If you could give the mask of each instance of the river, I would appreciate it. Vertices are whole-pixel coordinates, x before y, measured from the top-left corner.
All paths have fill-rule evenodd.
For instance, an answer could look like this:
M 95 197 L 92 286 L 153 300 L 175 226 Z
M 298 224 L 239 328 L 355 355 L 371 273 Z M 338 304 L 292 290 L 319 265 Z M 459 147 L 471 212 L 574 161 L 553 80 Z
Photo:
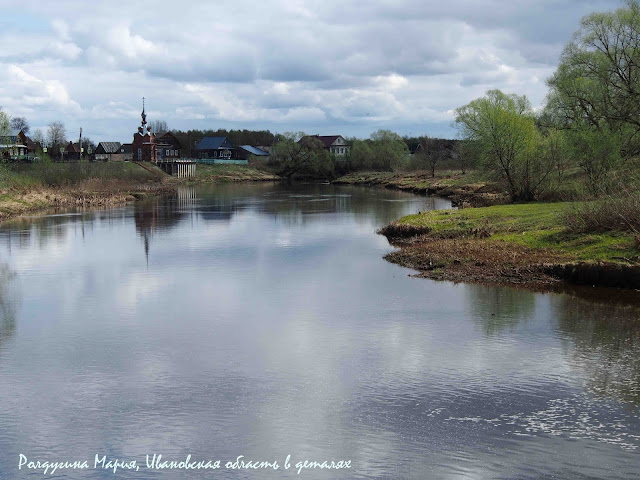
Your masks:
M 0 478 L 105 478 L 512 479 L 638 479 L 640 464 L 640 311 L 636 297 L 611 290 L 585 290 L 575 295 L 432 281 L 411 277 L 411 271 L 382 260 L 392 248 L 376 229 L 405 214 L 451 206 L 444 200 L 379 189 L 337 185 L 216 185 L 114 209 L 39 216 L 6 222 L 0 229 Z M 147 467 L 146 454 L 172 461 L 222 461 L 219 470 Z M 278 462 L 278 470 L 225 467 L 241 455 L 243 461 Z M 88 468 L 60 468 L 44 475 L 34 462 L 87 462 Z M 95 457 L 137 462 L 137 468 L 114 470 L 95 464 Z M 341 469 L 295 468 L 303 460 L 344 462 Z

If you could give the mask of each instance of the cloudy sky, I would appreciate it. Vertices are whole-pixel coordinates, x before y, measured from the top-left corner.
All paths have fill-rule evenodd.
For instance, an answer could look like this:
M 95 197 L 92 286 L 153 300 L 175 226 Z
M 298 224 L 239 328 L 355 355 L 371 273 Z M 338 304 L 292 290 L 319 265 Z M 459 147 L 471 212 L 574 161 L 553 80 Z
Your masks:
M 301 1 L 297 0 L 169 1 L 161 0 L 152 2 L 29 0 L 19 2 L 0 0 L 0 104 L 12 116 L 25 116 L 35 130 L 55 120 L 63 121 L 71 137 L 80 129 L 95 141 L 128 141 L 138 125 L 142 96 L 147 98 L 148 120 L 164 119 L 171 128 L 246 128 L 366 137 L 379 128 L 391 129 L 401 134 L 455 137 L 452 110 L 494 88 L 529 96 L 535 106 L 542 105 L 546 92 L 545 80 L 554 70 L 562 49 L 585 13 L 615 9 L 623 4 L 618 0 L 467 0 Z

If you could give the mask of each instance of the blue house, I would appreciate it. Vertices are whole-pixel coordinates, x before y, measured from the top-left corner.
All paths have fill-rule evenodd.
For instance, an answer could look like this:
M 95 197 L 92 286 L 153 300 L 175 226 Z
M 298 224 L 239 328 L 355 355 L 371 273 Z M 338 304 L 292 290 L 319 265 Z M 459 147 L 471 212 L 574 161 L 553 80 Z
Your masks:
M 231 160 L 234 155 L 235 148 L 227 138 L 228 137 L 205 137 L 199 142 L 195 148 L 196 156 L 200 159 L 227 160 Z

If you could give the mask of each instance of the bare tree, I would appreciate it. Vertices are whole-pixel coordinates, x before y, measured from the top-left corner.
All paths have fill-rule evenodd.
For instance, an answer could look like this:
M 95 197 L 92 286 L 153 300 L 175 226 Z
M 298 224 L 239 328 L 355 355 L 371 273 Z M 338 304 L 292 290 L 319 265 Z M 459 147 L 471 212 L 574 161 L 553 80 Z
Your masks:
M 11 129 L 21 131 L 26 135 L 28 134 L 30 130 L 30 126 L 25 117 L 14 117 L 12 118 L 11 119 Z
M 169 131 L 167 124 L 167 122 L 163 120 L 154 120 L 150 122 L 149 123 L 149 128 L 150 126 L 152 132 L 157 135 L 161 135 Z
M 446 152 L 443 144 L 436 139 L 426 136 L 420 137 L 419 150 L 418 154 L 422 159 L 424 164 L 428 166 L 432 177 L 435 177 L 435 170 L 438 163 L 446 158 Z
M 82 143 L 81 147 L 84 148 L 84 154 L 88 156 L 89 152 L 94 153 L 97 147 L 96 143 L 91 139 L 88 137 L 83 137 L 82 139 Z
M 50 149 L 51 157 L 59 157 L 60 154 L 59 149 L 66 144 L 66 130 L 63 123 L 58 121 L 54 121 L 48 125 L 47 136 L 47 141 Z
M 31 137 L 34 143 L 39 143 L 41 146 L 45 144 L 45 138 L 43 133 L 41 129 L 36 129 Z

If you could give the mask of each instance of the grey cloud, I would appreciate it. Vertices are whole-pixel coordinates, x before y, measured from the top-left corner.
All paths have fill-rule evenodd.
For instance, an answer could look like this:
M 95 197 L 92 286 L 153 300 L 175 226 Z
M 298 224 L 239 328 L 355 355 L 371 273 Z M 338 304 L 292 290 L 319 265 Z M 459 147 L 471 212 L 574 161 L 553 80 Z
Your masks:
M 623 2 L 552 0 L 506 2 L 497 0 L 430 2 L 415 0 L 380 2 L 326 0 L 323 4 L 277 0 L 259 4 L 248 0 L 217 3 L 194 1 L 182 5 L 160 0 L 141 17 L 127 1 L 95 1 L 90 12 L 77 0 L 44 3 L 37 0 L 25 0 L 12 16 L 33 30 L 21 40 L 11 28 L 0 39 L 0 62 L 5 70 L 12 64 L 43 81 L 39 84 L 68 93 L 67 103 L 80 105 L 72 111 L 71 122 L 100 124 L 99 131 L 114 136 L 129 136 L 129 120 L 109 119 L 111 102 L 117 102 L 117 112 L 137 111 L 140 96 L 154 99 L 150 105 L 171 124 L 188 128 L 247 127 L 318 131 L 345 128 L 345 134 L 367 135 L 378 127 L 417 132 L 429 128 L 454 134 L 449 125 L 451 111 L 492 87 L 529 95 L 534 103 L 543 101 L 545 91 L 544 78 L 551 73 L 564 44 L 578 27 L 579 18 L 590 11 L 614 9 Z M 14 92 L 28 91 L 13 84 L 0 87 L 0 97 L 10 109 L 44 117 L 30 119 L 39 124 L 70 114 L 52 97 L 30 95 L 13 101 Z

